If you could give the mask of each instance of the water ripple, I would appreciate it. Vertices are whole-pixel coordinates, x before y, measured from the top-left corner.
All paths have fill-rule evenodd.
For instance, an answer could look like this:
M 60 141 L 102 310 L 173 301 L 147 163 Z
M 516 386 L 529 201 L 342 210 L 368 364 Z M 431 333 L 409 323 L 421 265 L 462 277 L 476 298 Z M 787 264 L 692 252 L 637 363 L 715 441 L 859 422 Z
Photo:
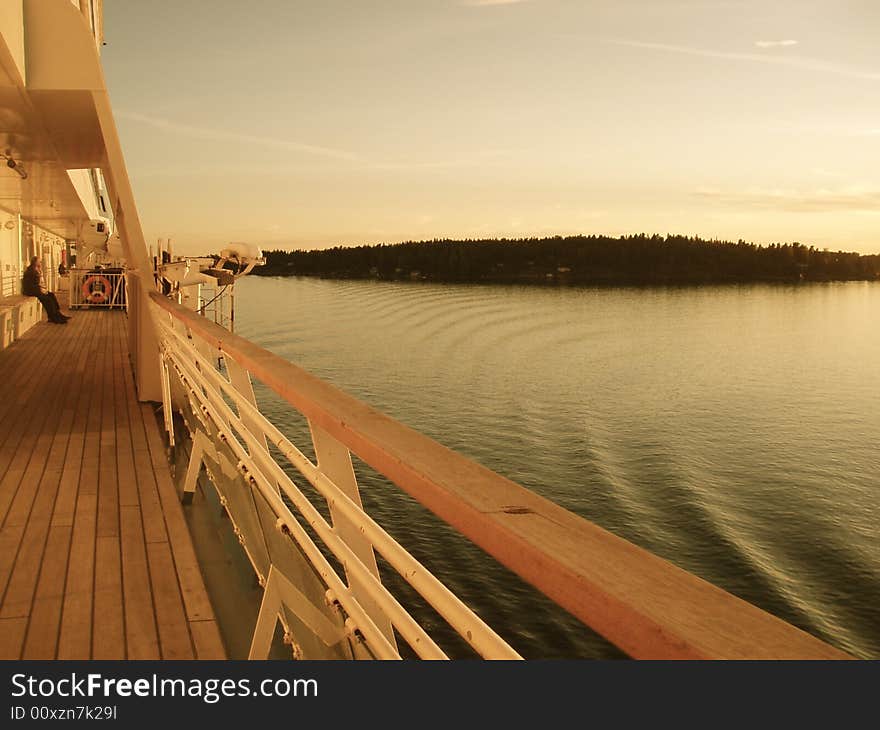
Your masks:
M 593 290 L 280 279 L 245 279 L 237 296 L 239 332 L 455 449 L 614 532 L 858 656 L 880 658 L 880 496 L 876 480 L 880 417 L 876 395 L 880 390 L 880 344 L 872 315 L 880 310 L 880 285 L 777 287 L 764 286 Z M 371 513 L 527 656 L 611 656 L 614 651 L 451 531 L 378 476 L 365 472 L 360 480 Z M 285 407 L 268 403 L 267 410 L 284 423 Z M 301 439 L 308 430 L 292 421 L 289 426 Z

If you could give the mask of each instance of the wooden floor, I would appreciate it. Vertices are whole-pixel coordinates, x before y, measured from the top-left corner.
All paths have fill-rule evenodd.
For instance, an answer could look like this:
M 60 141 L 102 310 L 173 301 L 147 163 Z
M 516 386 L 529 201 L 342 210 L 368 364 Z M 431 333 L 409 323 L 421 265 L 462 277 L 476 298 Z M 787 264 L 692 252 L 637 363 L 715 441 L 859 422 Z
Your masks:
M 128 355 L 126 315 L 119 311 L 76 311 L 67 326 L 41 322 L 0 354 L 0 659 L 160 659 L 225 658 L 225 653 L 169 468 L 153 405 L 137 403 Z

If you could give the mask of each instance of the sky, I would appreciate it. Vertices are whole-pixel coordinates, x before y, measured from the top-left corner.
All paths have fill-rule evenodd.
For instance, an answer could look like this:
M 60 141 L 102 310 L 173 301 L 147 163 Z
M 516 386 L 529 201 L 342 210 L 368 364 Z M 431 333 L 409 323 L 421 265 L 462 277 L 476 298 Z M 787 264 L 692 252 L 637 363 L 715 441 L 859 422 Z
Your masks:
M 105 73 L 147 242 L 171 237 L 176 253 L 214 253 L 228 241 L 247 241 L 269 249 L 317 248 L 408 240 L 590 234 L 670 233 L 762 243 L 797 241 L 822 248 L 880 253 L 880 4 L 873 0 L 330 0 L 152 0 L 148 3 L 117 0 L 105 3 Z

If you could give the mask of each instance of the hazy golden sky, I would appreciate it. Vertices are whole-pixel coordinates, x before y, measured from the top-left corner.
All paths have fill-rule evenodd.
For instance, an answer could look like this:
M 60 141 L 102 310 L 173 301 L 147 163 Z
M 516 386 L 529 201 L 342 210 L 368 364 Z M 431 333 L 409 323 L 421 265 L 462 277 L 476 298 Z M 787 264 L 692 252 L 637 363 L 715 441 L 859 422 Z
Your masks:
M 797 241 L 822 247 L 880 253 L 880 4 L 875 0 L 311 0 L 105 2 L 105 70 L 147 240 L 171 236 L 179 252 L 204 253 L 234 239 L 283 248 L 383 242 L 438 237 L 480 237 L 589 233 L 679 233 L 760 242 Z

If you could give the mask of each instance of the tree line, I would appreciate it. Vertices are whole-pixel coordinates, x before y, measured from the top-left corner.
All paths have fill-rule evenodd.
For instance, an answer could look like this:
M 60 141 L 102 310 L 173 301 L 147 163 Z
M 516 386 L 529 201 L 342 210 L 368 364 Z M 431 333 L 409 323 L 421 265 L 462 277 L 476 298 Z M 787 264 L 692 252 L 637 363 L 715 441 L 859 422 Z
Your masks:
M 350 247 L 339 246 L 321 250 L 267 251 L 265 266 L 257 268 L 253 273 L 266 276 L 315 276 L 329 278 L 396 280 L 422 280 L 442 282 L 493 282 L 571 284 L 635 284 L 859 280 L 880 280 L 880 256 L 815 248 L 798 243 L 761 246 L 741 240 L 735 242 L 671 235 L 667 236 L 640 234 L 615 238 L 597 235 L 541 238 L 467 240 L 450 239 Z

